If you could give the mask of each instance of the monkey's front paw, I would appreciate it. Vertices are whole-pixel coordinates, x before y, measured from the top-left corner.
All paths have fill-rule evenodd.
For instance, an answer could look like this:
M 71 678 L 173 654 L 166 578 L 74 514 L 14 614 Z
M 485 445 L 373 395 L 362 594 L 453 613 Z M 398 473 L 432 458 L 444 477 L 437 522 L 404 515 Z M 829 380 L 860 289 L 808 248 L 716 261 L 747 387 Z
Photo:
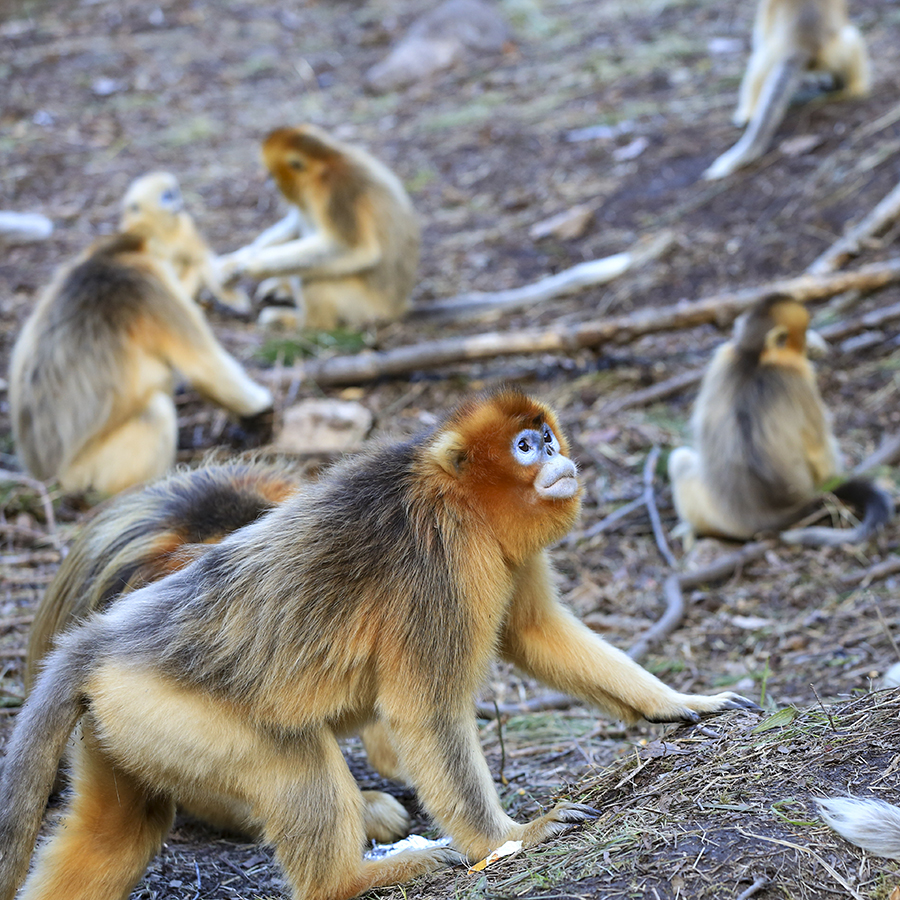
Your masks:
M 215 257 L 212 261 L 212 266 L 214 274 L 219 282 L 225 285 L 237 280 L 243 272 L 246 263 L 247 255 L 244 248 L 241 250 Z
M 671 713 L 658 713 L 654 715 L 644 715 L 649 722 L 672 722 L 683 721 L 693 723 L 698 722 L 702 715 L 714 714 L 732 709 L 760 709 L 756 703 L 740 695 L 729 691 L 710 696 L 700 695 L 679 695 L 681 706 L 672 710 Z

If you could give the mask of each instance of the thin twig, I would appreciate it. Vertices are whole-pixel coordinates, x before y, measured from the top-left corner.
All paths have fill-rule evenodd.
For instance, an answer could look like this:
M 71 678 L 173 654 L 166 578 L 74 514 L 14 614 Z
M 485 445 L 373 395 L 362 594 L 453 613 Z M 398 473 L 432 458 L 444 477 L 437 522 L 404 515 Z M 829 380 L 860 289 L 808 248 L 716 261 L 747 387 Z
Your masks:
M 619 507 L 611 513 L 582 533 L 573 535 L 573 542 L 592 538 L 611 529 L 618 521 L 627 517 L 639 509 L 645 507 L 645 498 L 641 496 Z
M 866 587 L 875 581 L 879 581 L 900 571 L 900 556 L 893 556 L 865 570 L 858 570 L 839 576 L 840 583 L 844 585 L 859 584 L 860 587 Z
M 664 583 L 664 595 L 666 599 L 666 608 L 662 617 L 652 626 L 645 631 L 641 636 L 626 652 L 635 661 L 642 659 L 652 644 L 658 643 L 676 629 L 684 617 L 685 607 L 683 596 L 679 583 L 679 576 L 674 574 L 668 577 Z
M 651 386 L 634 392 L 624 397 L 609 402 L 600 408 L 599 412 L 601 416 L 611 415 L 626 409 L 648 405 L 697 384 L 702 379 L 706 366 L 682 372 Z
M 861 220 L 850 229 L 808 267 L 807 271 L 811 274 L 824 274 L 836 270 L 850 258 L 861 252 L 863 243 L 886 229 L 900 214 L 900 183 Z
M 673 567 L 677 566 L 677 560 L 669 547 L 656 504 L 653 484 L 656 466 L 660 453 L 660 446 L 653 446 L 646 460 L 643 471 L 643 481 L 644 485 L 643 500 L 647 508 L 656 544 L 660 553 L 669 566 Z
M 750 887 L 749 887 L 736 897 L 735 900 L 748 900 L 765 887 L 769 885 L 770 879 L 765 876 L 758 876 Z

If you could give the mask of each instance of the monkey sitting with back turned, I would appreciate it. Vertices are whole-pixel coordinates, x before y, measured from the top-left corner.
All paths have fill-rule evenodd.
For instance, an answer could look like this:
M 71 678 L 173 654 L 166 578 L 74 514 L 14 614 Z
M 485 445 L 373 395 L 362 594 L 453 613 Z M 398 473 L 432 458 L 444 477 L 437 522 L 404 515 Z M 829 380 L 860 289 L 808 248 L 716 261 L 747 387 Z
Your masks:
M 782 530 L 798 520 L 822 494 L 823 486 L 840 474 L 839 451 L 807 354 L 806 335 L 810 316 L 803 304 L 781 297 L 768 297 L 737 321 L 733 339 L 718 349 L 704 375 L 691 421 L 696 448 L 682 447 L 671 452 L 668 465 L 676 511 L 694 534 L 746 540 L 763 531 Z M 868 480 L 854 477 L 831 489 L 835 496 L 863 510 L 863 520 L 855 529 L 807 528 L 784 532 L 781 537 L 792 542 L 814 545 L 864 541 L 893 516 L 893 500 Z
M 61 269 L 23 326 L 12 351 L 9 388 L 12 422 L 17 452 L 28 470 L 39 479 L 56 478 L 65 492 L 90 491 L 111 494 L 160 475 L 175 462 L 178 420 L 172 394 L 176 371 L 203 394 L 254 425 L 274 406 L 271 391 L 255 383 L 217 340 L 200 309 L 185 290 L 168 262 L 150 249 L 150 237 L 124 231 L 96 241 L 83 255 Z
M 373 448 L 332 468 L 320 480 L 229 536 L 180 570 L 126 594 L 58 638 L 17 717 L 0 780 L 0 900 L 11 900 L 26 871 L 61 754 L 79 721 L 81 738 L 74 745 L 73 796 L 59 826 L 39 850 L 21 900 L 111 900 L 127 896 L 170 828 L 175 801 L 218 794 L 248 805 L 287 876 L 295 900 L 349 898 L 371 888 L 404 881 L 460 858 L 478 859 L 510 839 L 532 846 L 595 814 L 583 805 L 562 802 L 528 824 L 517 824 L 503 810 L 478 741 L 473 696 L 497 653 L 533 676 L 628 721 L 696 721 L 700 714 L 753 705 L 730 691 L 710 696 L 677 693 L 592 632 L 560 604 L 546 547 L 567 533 L 579 511 L 581 489 L 556 418 L 547 406 L 507 389 L 462 405 L 430 433 Z M 365 805 L 335 739 L 377 719 L 386 727 L 403 769 L 426 810 L 453 839 L 453 847 L 406 851 L 377 860 L 364 860 Z
M 374 322 L 397 320 L 407 311 L 418 265 L 420 237 L 418 224 L 410 198 L 396 175 L 364 149 L 339 141 L 315 125 L 277 128 L 263 141 L 262 154 L 266 166 L 291 208 L 289 214 L 244 248 L 218 258 L 219 276 L 227 283 L 241 276 L 268 279 L 260 285 L 258 295 L 286 293 L 297 307 L 297 324 L 316 329 L 333 329 L 340 325 L 358 329 Z M 260 321 L 269 319 L 264 308 Z

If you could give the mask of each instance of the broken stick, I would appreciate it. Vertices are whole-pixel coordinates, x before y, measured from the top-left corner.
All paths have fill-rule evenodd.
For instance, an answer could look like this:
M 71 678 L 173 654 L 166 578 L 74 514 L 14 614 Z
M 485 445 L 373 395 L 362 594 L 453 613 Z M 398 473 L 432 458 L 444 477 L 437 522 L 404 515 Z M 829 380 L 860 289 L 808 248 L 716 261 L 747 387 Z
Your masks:
M 726 327 L 742 312 L 766 296 L 779 295 L 810 303 L 853 289 L 872 291 L 900 281 L 900 257 L 872 264 L 851 272 L 840 272 L 822 277 L 803 275 L 733 292 L 727 292 L 692 302 L 686 301 L 664 307 L 643 309 L 628 315 L 597 320 L 564 327 L 536 328 L 441 339 L 384 351 L 364 351 L 358 354 L 311 361 L 274 372 L 260 373 L 260 378 L 274 386 L 291 384 L 294 380 L 315 382 L 321 385 L 355 384 L 461 362 L 516 355 L 546 352 L 567 353 L 586 348 L 596 348 L 611 342 L 627 342 L 643 335 L 713 323 Z

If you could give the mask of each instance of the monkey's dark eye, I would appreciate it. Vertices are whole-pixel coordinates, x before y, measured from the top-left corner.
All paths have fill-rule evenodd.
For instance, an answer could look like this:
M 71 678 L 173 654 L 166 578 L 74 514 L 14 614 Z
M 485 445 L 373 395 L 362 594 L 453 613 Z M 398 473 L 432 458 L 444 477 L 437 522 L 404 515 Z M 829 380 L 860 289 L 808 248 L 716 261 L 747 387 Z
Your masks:
M 519 432 L 514 438 L 512 444 L 512 450 L 515 460 L 522 465 L 531 465 L 541 460 L 545 453 L 545 449 L 541 433 L 534 430 L 529 429 Z
M 175 193 L 171 189 L 163 192 L 161 196 L 162 202 L 167 203 L 171 203 L 175 201 L 176 197 Z
M 303 171 L 306 167 L 304 162 L 300 159 L 295 158 L 289 161 L 289 165 L 293 170 L 298 171 Z

